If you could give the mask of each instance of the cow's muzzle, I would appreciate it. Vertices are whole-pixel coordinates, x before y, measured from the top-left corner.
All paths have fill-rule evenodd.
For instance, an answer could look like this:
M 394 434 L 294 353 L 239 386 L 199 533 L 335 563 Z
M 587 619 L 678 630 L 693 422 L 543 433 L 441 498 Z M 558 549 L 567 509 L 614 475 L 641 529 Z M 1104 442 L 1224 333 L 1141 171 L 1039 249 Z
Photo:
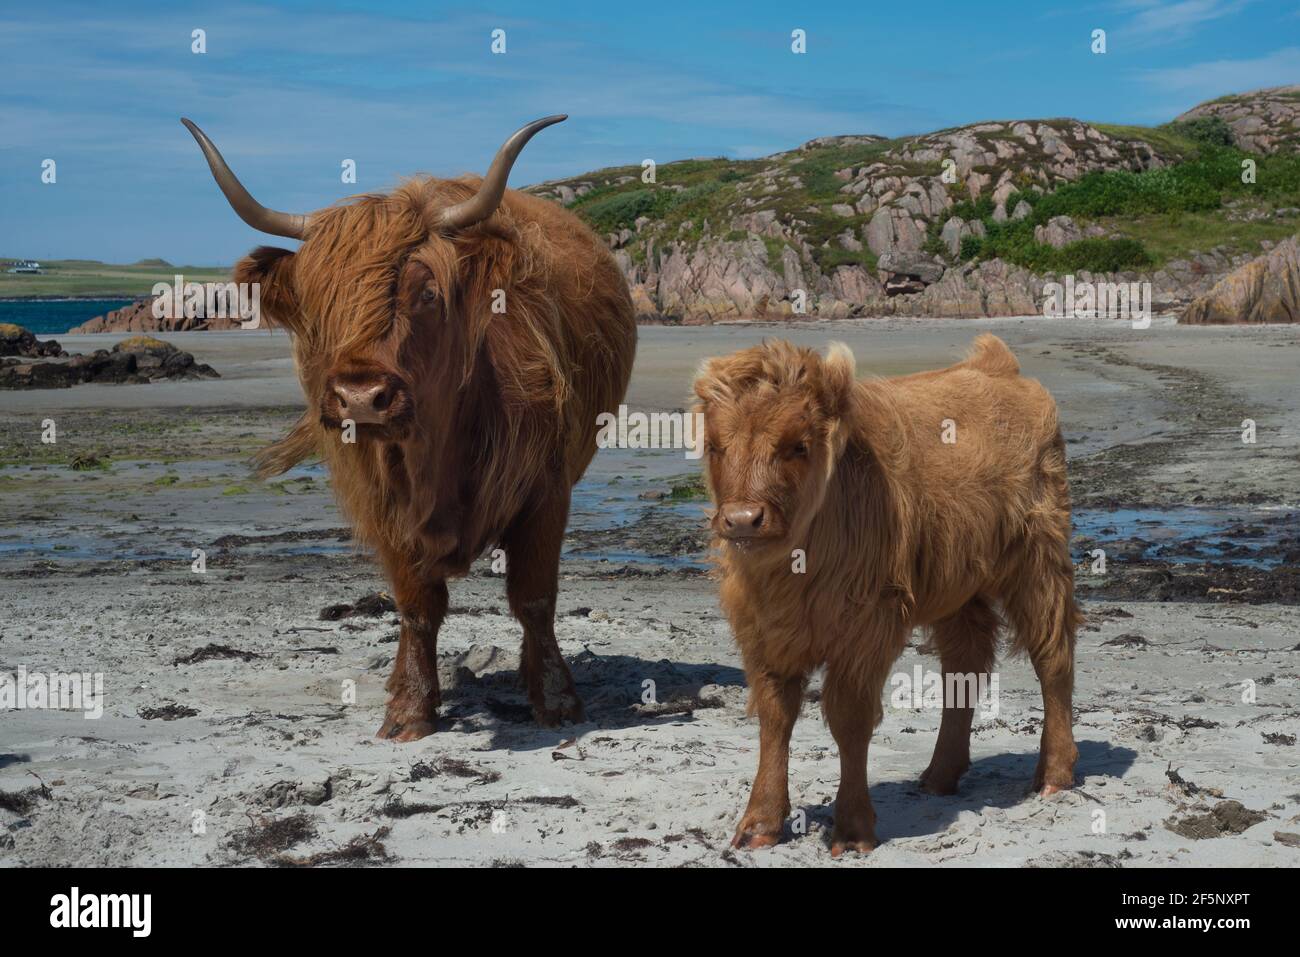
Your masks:
M 411 415 L 412 407 L 411 393 L 405 382 L 396 374 L 368 370 L 331 375 L 326 381 L 321 404 L 322 420 L 328 424 L 341 425 L 350 420 L 360 426 L 396 427 L 404 424 Z

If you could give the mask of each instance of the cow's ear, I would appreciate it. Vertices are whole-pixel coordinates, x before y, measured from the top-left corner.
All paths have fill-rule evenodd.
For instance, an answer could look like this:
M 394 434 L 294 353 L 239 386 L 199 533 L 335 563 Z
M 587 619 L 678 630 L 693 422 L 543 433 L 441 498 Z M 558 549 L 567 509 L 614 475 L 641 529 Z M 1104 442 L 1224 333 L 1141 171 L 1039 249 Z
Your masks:
M 278 325 L 296 332 L 301 331 L 301 320 L 293 276 L 295 255 L 292 251 L 280 248 L 263 246 L 257 248 L 236 263 L 233 272 L 233 281 L 237 283 L 257 284 L 259 305 L 267 325 Z
M 826 408 L 829 414 L 836 417 L 842 417 L 848 409 L 856 374 L 856 360 L 848 346 L 840 342 L 832 342 L 822 362 L 822 382 Z

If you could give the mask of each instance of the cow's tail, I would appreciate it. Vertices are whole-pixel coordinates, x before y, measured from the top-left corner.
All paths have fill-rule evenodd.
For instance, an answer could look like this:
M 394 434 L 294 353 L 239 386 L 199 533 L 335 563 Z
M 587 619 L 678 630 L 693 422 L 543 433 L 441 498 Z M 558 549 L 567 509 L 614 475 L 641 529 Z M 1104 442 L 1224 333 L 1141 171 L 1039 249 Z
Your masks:
M 1017 376 L 1020 371 L 1018 361 L 1007 345 L 995 335 L 984 333 L 977 337 L 962 364 L 969 368 L 979 370 L 990 376 L 1003 377 Z

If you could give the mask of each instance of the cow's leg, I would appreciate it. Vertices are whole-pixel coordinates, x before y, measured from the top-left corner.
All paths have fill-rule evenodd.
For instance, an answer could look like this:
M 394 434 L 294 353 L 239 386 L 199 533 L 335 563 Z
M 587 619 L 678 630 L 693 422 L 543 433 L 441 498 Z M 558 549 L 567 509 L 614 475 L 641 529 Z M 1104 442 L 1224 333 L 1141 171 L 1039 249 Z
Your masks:
M 521 655 L 521 671 L 536 721 L 546 726 L 583 720 L 583 710 L 570 672 L 559 649 L 554 632 L 554 621 L 558 588 L 558 568 L 569 504 L 567 494 L 553 496 L 536 509 L 527 511 L 507 532 L 503 539 L 507 562 L 507 593 L 510 607 L 524 631 Z
M 1073 596 L 1073 570 L 1068 551 L 1068 517 L 1064 527 L 1030 540 L 1025 566 L 1004 595 L 1003 603 L 1014 632 L 1015 647 L 1029 655 L 1040 683 L 1044 708 L 1044 720 L 1034 786 L 1044 797 L 1073 786 L 1077 749 L 1073 738 L 1072 692 L 1074 680 L 1074 648 L 1077 628 L 1082 618 Z
M 789 741 L 800 710 L 804 681 L 802 676 L 791 677 L 773 674 L 761 668 L 753 668 L 747 677 L 750 688 L 749 710 L 758 715 L 760 726 L 760 751 L 758 768 L 747 808 L 736 830 L 732 845 L 739 848 L 759 848 L 779 843 L 785 820 L 789 813 L 788 778 Z
M 400 741 L 416 740 L 434 732 L 440 698 L 436 648 L 438 631 L 448 608 L 448 590 L 444 580 L 429 580 L 418 574 L 415 562 L 391 566 L 395 597 L 401 617 L 398 648 L 394 668 L 386 686 L 389 693 L 385 720 L 377 736 Z
M 972 600 L 954 615 L 933 626 L 929 644 L 939 653 L 944 674 L 944 706 L 938 738 L 930 764 L 920 777 L 922 788 L 929 793 L 945 795 L 955 793 L 960 778 L 970 766 L 970 734 L 976 696 L 981 677 L 989 675 L 994 665 L 999 619 L 990 606 L 981 597 Z

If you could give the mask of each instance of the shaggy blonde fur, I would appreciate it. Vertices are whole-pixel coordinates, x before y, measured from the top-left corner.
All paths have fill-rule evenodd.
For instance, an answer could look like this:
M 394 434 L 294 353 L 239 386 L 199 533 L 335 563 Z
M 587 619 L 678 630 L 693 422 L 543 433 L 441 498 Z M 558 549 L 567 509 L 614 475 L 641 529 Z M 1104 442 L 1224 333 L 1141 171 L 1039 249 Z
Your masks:
M 881 689 L 912 628 L 927 626 L 946 673 L 986 673 L 993 667 L 996 636 L 1005 617 L 1015 650 L 1028 653 L 1043 685 L 1047 713 L 1037 783 L 1047 791 L 1071 785 L 1075 752 L 1069 724 L 1074 640 L 1080 616 L 1074 601 L 1065 454 L 1053 400 L 1036 381 L 1023 378 L 1012 352 L 993 335 L 981 335 L 965 360 L 944 370 L 855 382 L 853 357 L 846 347 L 834 345 L 825 358 L 785 342 L 770 342 L 708 363 L 695 387 L 706 422 L 708 483 L 716 506 L 722 601 L 744 660 L 762 736 L 759 778 L 736 842 L 761 845 L 775 840 L 787 809 L 784 752 L 803 683 L 812 670 L 825 665 L 824 706 L 844 762 L 836 814 L 836 851 L 874 845 L 874 814 L 865 790 L 866 741 L 882 716 Z M 946 708 L 939 746 L 924 779 L 932 790 L 950 793 L 969 761 L 970 708 Z M 756 527 L 739 536 L 728 523 L 732 515 Z

